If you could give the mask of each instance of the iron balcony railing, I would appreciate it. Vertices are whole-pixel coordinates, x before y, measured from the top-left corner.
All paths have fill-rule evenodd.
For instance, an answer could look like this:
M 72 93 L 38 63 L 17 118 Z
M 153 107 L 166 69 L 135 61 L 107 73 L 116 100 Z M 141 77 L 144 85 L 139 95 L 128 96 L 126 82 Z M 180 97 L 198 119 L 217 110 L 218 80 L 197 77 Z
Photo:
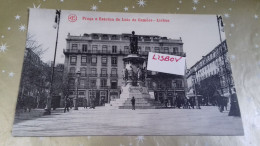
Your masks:
M 115 52 L 113 52 L 109 50 L 90 50 L 86 51 L 78 50 L 69 49 L 65 49 L 63 50 L 64 54 L 76 53 L 87 54 L 104 54 L 108 55 L 112 54 L 113 56 L 113 54 L 122 55 L 126 55 L 130 54 L 130 51 L 120 51 L 122 50 Z M 154 51 L 150 51 L 151 52 L 166 54 L 179 56 L 186 57 L 186 53 L 182 52 L 164 52 L 160 51 L 158 52 Z M 144 51 L 139 51 L 139 54 L 145 56 L 147 56 L 149 53 L 149 51 Z M 74 65 L 77 63 L 72 64 Z
M 110 74 L 110 77 L 118 77 L 118 74 Z
M 100 74 L 100 77 L 108 77 L 108 74 Z
M 97 73 L 93 74 L 88 74 L 89 77 L 97 77 Z

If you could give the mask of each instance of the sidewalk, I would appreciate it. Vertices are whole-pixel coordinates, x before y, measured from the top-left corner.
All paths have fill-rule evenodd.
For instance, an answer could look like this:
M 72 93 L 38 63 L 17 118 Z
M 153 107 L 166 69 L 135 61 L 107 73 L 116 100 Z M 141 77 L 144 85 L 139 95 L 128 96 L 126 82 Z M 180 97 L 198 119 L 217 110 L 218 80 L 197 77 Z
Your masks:
M 77 110 L 71 110 L 67 113 L 54 113 L 54 114 L 31 120 L 27 120 L 19 123 L 14 124 L 12 132 L 13 136 L 67 136 L 100 135 L 218 135 L 216 136 L 225 135 L 243 135 L 243 130 L 241 118 L 239 117 L 228 116 L 228 111 L 224 111 L 223 113 L 219 112 L 218 108 L 214 106 L 201 106 L 201 109 L 138 109 L 134 110 L 128 109 L 110 109 L 106 107 L 97 107 L 94 109 L 85 109 L 81 107 Z
M 21 121 L 29 120 L 37 118 L 42 117 L 45 110 L 43 109 L 39 109 L 35 108 L 37 109 L 31 109 L 30 113 L 28 110 L 25 112 L 24 113 L 23 109 L 21 109 L 18 111 L 16 111 L 15 116 L 14 123 L 23 122 Z M 64 108 L 56 108 L 56 110 L 51 110 L 51 114 L 53 115 L 57 115 L 58 113 L 62 113 L 64 112 Z

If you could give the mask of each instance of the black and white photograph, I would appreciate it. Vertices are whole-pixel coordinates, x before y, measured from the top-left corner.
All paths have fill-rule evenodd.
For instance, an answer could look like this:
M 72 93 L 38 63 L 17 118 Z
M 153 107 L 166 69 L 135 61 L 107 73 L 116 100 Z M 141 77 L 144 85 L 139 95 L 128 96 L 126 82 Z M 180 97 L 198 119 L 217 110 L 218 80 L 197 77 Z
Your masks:
M 232 70 L 228 52 L 228 46 L 224 30 L 224 23 L 220 15 L 156 14 L 146 13 L 119 13 L 40 9 L 29 9 L 29 20 L 25 52 L 14 121 L 12 132 L 12 136 L 90 136 L 101 135 L 116 136 L 135 135 L 170 135 L 219 136 L 240 135 L 244 134 L 239 105 L 236 93 L 235 82 L 232 76 Z

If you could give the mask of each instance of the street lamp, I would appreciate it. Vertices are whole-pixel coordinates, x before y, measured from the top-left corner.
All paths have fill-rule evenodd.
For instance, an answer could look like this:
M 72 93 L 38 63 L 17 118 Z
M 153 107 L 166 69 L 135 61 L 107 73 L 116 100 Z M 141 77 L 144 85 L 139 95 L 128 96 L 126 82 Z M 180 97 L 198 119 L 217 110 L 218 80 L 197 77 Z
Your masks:
M 192 88 L 194 88 L 195 100 L 196 105 L 196 109 L 200 109 L 198 95 L 197 97 L 196 88 L 196 81 L 195 83 L 196 79 L 196 75 L 195 77 L 196 73 L 194 72 L 192 75 L 193 83 L 194 87 Z
M 175 103 L 176 99 L 176 95 L 175 91 L 176 85 L 176 81 L 173 81 L 173 87 L 174 91 L 173 98 L 172 100 L 174 101 L 171 101 Z M 173 106 L 175 106 L 174 104 Z
M 80 74 L 81 74 L 79 70 L 76 74 L 76 80 L 75 82 L 76 86 L 75 84 L 76 88 L 76 97 L 74 99 L 74 110 L 78 110 L 78 102 L 77 104 L 78 98 L 78 87 Z

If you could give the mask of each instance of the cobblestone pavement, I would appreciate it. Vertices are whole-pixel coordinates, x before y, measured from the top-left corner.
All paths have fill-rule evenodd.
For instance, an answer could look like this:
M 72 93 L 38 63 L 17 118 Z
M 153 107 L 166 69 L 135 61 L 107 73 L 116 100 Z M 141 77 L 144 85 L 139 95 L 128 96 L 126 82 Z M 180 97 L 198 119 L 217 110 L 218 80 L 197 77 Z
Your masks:
M 78 111 L 72 110 L 67 113 L 60 113 L 42 117 L 17 123 L 13 127 L 13 136 L 59 136 L 82 135 L 242 135 L 243 131 L 241 118 L 237 117 L 229 117 L 227 111 L 220 113 L 217 107 L 205 106 L 200 109 L 138 109 L 134 110 L 124 109 L 110 109 L 106 107 L 98 107 L 95 109 L 85 109 L 80 107 Z

